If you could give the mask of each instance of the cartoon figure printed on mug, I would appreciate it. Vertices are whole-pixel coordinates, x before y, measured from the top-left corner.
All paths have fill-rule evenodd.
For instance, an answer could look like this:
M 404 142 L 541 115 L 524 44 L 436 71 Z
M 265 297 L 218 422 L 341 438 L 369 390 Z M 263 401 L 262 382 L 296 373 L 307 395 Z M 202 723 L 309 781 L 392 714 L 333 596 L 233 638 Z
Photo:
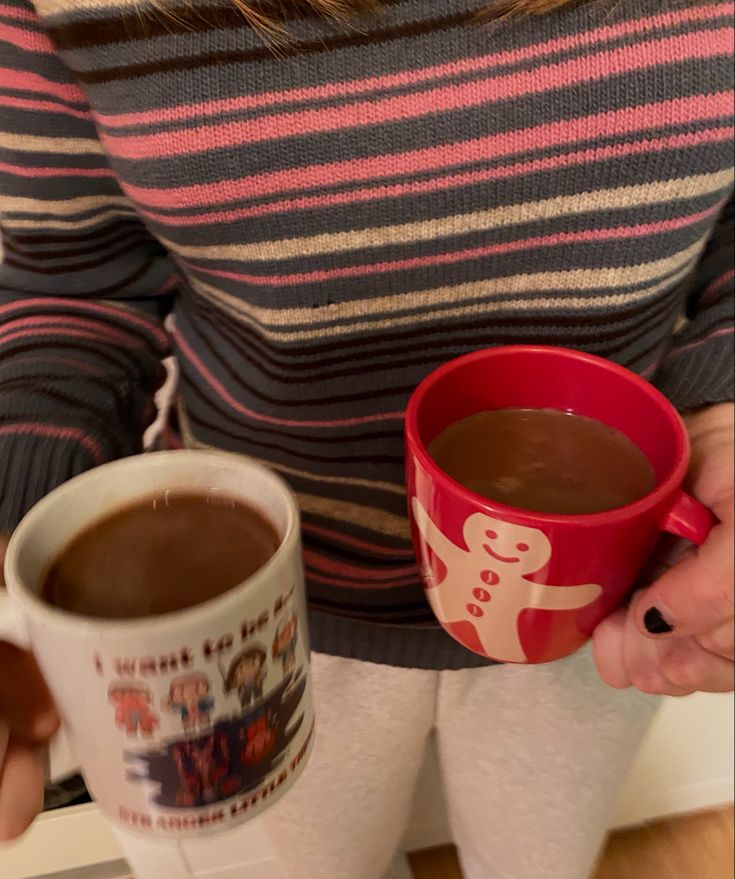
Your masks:
M 129 737 L 136 737 L 139 731 L 143 738 L 150 738 L 159 726 L 159 717 L 151 707 L 152 696 L 149 689 L 143 684 L 134 680 L 122 680 L 111 683 L 108 689 L 108 701 L 115 706 L 115 722 L 118 728 L 125 730 Z
M 597 599 L 602 591 L 598 584 L 583 584 L 560 587 L 530 581 L 527 576 L 541 571 L 551 559 L 552 547 L 546 535 L 538 529 L 512 524 L 478 513 L 469 516 L 464 525 L 463 534 L 467 549 L 456 546 L 434 523 L 418 499 L 414 497 L 412 506 L 417 528 L 428 546 L 447 568 L 444 579 L 439 583 L 426 559 L 422 560 L 422 571 L 428 586 L 427 596 L 438 618 L 447 625 L 461 620 L 473 623 L 483 650 L 489 656 L 501 661 L 523 663 L 528 661 L 518 633 L 518 617 L 524 609 L 567 610 L 585 607 Z
M 243 744 L 241 755 L 241 760 L 244 766 L 256 765 L 270 755 L 276 745 L 276 729 L 277 717 L 271 709 L 267 709 L 241 728 L 239 736 Z
M 296 648 L 298 641 L 298 622 L 294 611 L 290 611 L 279 623 L 272 647 L 272 655 L 274 659 L 280 659 L 284 676 L 294 670 L 296 662 Z
M 267 675 L 266 662 L 266 651 L 261 645 L 255 644 L 240 652 L 232 661 L 227 672 L 220 668 L 223 679 L 225 694 L 229 695 L 235 689 L 242 709 L 263 697 L 263 685 Z
M 172 749 L 173 759 L 176 767 L 179 783 L 175 801 L 177 806 L 192 806 L 201 801 L 208 803 L 227 798 L 237 792 L 241 786 L 241 778 L 231 773 L 229 749 L 227 737 L 223 732 L 213 732 L 199 739 L 188 739 L 174 744 Z
M 290 672 L 266 694 L 234 712 L 216 717 L 204 732 L 189 727 L 183 734 L 142 748 L 127 749 L 126 756 L 130 769 L 127 777 L 129 781 L 149 785 L 152 802 L 177 809 L 197 808 L 226 800 L 244 791 L 253 790 L 280 764 L 284 770 L 298 755 L 289 753 L 289 746 L 300 730 L 304 721 L 304 713 L 300 709 L 306 686 L 306 678 L 302 674 L 297 682 Z M 171 685 L 179 692 L 180 678 L 175 678 Z M 252 675 L 248 675 L 246 683 L 252 686 Z M 236 657 L 236 669 L 242 657 Z
M 183 731 L 189 733 L 194 732 L 197 728 L 206 729 L 210 726 L 210 715 L 214 705 L 214 700 L 210 694 L 210 682 L 208 676 L 202 672 L 192 672 L 175 678 L 170 682 L 169 696 L 162 701 L 162 707 L 170 712 L 180 714 Z

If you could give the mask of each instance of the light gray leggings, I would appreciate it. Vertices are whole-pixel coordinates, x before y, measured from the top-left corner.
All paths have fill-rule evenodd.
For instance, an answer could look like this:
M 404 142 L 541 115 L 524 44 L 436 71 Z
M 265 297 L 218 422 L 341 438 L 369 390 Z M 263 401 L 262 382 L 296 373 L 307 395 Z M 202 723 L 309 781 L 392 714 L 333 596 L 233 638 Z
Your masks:
M 317 727 L 315 751 L 298 785 L 262 819 L 281 863 L 283 879 L 382 879 L 401 843 L 428 734 L 436 730 L 442 774 L 454 838 L 460 850 L 465 879 L 587 879 L 601 845 L 616 796 L 660 700 L 632 691 L 612 691 L 598 680 L 588 649 L 567 659 L 541 666 L 502 666 L 460 671 L 438 672 L 396 668 L 319 655 L 313 657 Z

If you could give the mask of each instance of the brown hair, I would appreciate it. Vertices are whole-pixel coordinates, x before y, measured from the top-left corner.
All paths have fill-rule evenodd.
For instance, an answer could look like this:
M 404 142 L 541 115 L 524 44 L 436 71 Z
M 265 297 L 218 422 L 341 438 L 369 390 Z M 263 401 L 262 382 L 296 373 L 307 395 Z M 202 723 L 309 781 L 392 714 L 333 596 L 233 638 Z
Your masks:
M 334 20 L 348 22 L 357 16 L 370 13 L 378 13 L 384 4 L 384 0 L 230 0 L 231 4 L 239 11 L 250 26 L 272 42 L 278 43 L 287 38 L 288 34 L 287 22 L 297 18 L 315 15 Z M 487 6 L 478 11 L 477 18 L 479 22 L 519 17 L 527 15 L 542 15 L 580 0 L 488 0 Z M 151 0 L 151 4 L 158 13 L 178 18 L 183 16 L 170 10 L 169 0 Z

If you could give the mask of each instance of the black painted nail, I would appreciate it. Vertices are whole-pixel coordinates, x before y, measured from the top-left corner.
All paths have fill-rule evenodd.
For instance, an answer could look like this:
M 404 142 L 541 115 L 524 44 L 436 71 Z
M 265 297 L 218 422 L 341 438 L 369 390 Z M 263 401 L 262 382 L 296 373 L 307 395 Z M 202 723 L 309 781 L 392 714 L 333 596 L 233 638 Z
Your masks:
M 673 626 L 669 624 L 657 607 L 651 607 L 646 612 L 643 619 L 645 627 L 649 633 L 656 634 L 663 634 L 673 631 Z

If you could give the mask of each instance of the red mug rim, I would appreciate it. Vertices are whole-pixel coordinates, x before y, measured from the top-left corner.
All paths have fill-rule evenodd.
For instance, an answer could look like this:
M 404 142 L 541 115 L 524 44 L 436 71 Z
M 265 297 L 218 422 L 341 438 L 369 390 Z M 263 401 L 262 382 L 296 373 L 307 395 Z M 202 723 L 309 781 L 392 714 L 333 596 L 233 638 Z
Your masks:
M 416 457 L 426 472 L 445 489 L 462 496 L 468 501 L 483 507 L 501 517 L 530 520 L 540 524 L 582 524 L 597 525 L 616 522 L 634 517 L 655 507 L 681 486 L 689 464 L 690 444 L 684 423 L 675 408 L 665 396 L 642 377 L 622 366 L 598 356 L 564 347 L 537 345 L 508 345 L 482 349 L 450 360 L 427 375 L 411 395 L 406 409 L 405 430 L 408 448 Z M 441 378 L 467 363 L 510 354 L 533 354 L 538 353 L 549 354 L 588 363 L 612 373 L 629 382 L 638 386 L 657 408 L 665 413 L 677 445 L 674 465 L 669 473 L 647 494 L 632 503 L 601 512 L 581 514 L 553 514 L 531 511 L 494 501 L 467 488 L 443 471 L 430 456 L 420 436 L 418 425 L 418 414 L 429 391 Z

